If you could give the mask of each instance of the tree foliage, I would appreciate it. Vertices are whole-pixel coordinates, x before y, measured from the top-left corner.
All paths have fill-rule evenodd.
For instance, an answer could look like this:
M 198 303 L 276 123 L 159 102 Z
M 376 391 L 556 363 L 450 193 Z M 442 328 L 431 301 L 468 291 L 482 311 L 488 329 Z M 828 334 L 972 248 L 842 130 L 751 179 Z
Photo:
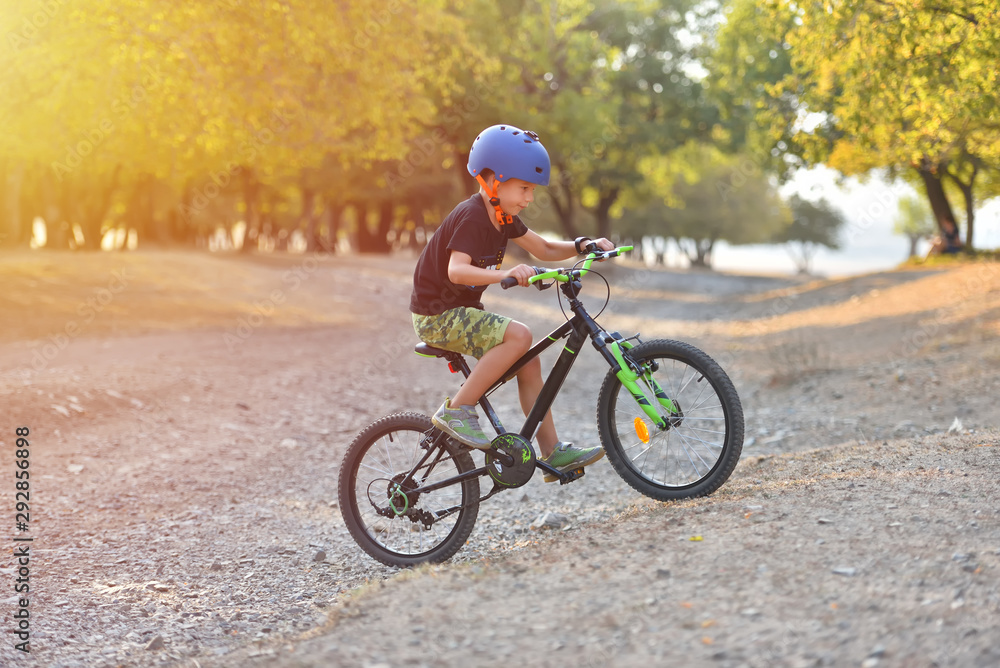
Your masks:
M 706 81 L 709 98 L 719 108 L 720 120 L 713 130 L 713 140 L 721 148 L 731 152 L 750 154 L 781 178 L 787 177 L 797 168 L 803 166 L 804 147 L 798 145 L 798 136 L 793 127 L 783 121 L 795 117 L 801 104 L 799 91 L 789 85 L 779 89 L 775 84 L 786 80 L 793 72 L 791 46 L 786 39 L 795 26 L 795 16 L 790 12 L 779 12 L 755 0 L 733 0 L 724 6 L 720 20 L 705 49 L 704 63 L 709 72 Z
M 769 124 L 772 138 L 791 132 L 796 142 L 788 150 L 797 151 L 806 164 L 822 162 L 851 175 L 882 167 L 895 171 L 914 169 L 921 179 L 939 226 L 955 218 L 941 179 L 952 180 L 964 194 L 967 211 L 972 214 L 976 175 L 1000 168 L 1000 147 L 996 111 L 1000 106 L 1000 75 L 995 65 L 1000 48 L 1000 8 L 994 0 L 958 0 L 944 4 L 935 0 L 849 0 L 833 3 L 801 3 L 790 0 L 770 0 L 765 4 L 775 27 L 787 28 L 784 39 L 790 46 L 792 73 L 770 88 L 771 96 L 794 95 L 801 102 L 793 111 L 782 116 L 763 114 L 758 118 Z
M 931 237 L 935 231 L 933 215 L 925 199 L 912 196 L 901 197 L 899 204 L 899 211 L 894 223 L 893 231 L 897 234 L 906 236 L 910 242 L 909 257 L 913 257 L 917 254 L 916 247 L 920 240 Z
M 788 202 L 791 219 L 789 224 L 781 229 L 769 240 L 773 243 L 785 244 L 800 274 L 809 274 L 812 260 L 820 247 L 835 249 L 839 248 L 839 233 L 845 221 L 843 215 L 834 207 L 824 200 L 813 202 L 792 194 Z
M 966 234 L 972 240 L 976 199 L 1000 192 L 996 55 L 1000 52 L 1000 17 L 995 0 L 851 0 L 816 4 L 784 0 L 701 2 L 694 0 L 425 0 L 393 0 L 379 4 L 354 0 L 166 4 L 163 0 L 82 1 L 21 5 L 0 16 L 0 121 L 0 244 L 27 245 L 34 216 L 46 219 L 49 246 L 97 248 L 111 231 L 135 230 L 142 242 L 205 244 L 207 237 L 245 222 L 245 247 L 286 247 L 295 232 L 304 233 L 310 248 L 331 248 L 345 235 L 361 250 L 382 251 L 417 240 L 473 184 L 464 170 L 469 146 L 480 129 L 504 121 L 538 131 L 553 157 L 553 181 L 528 212 L 533 224 L 552 225 L 568 236 L 648 228 L 666 215 L 684 234 L 695 261 L 709 262 L 714 238 L 740 243 L 739 229 L 686 228 L 685 213 L 721 207 L 705 219 L 726 218 L 725 207 L 753 207 L 740 188 L 719 190 L 714 206 L 707 200 L 709 185 L 739 177 L 770 193 L 764 172 L 786 177 L 796 168 L 824 161 L 848 174 L 881 167 L 910 172 L 924 185 L 937 220 L 959 219 L 949 201 L 963 197 Z M 769 194 L 758 205 L 759 212 L 776 210 Z
M 5 94 L 1 116 L 8 130 L 0 139 L 0 160 L 30 174 L 47 203 L 29 201 L 13 223 L 21 242 L 23 222 L 31 213 L 75 227 L 87 247 L 96 248 L 117 202 L 137 201 L 136 191 L 155 183 L 165 184 L 175 195 L 174 217 L 180 229 L 235 189 L 241 214 L 255 230 L 262 218 L 290 214 L 289 191 L 307 172 L 337 163 L 364 171 L 381 161 L 404 159 L 414 125 L 427 125 L 435 110 L 425 95 L 427 85 L 446 92 L 453 88 L 439 67 L 477 51 L 462 34 L 459 21 L 439 2 L 400 0 L 376 6 L 367 3 L 288 0 L 276 3 L 196 3 L 180 6 L 156 0 L 127 0 L 111 4 L 87 0 L 77 3 L 50 3 L 44 11 L 5 14 L 7 43 L 0 51 L 0 88 Z M 150 239 L 164 222 L 149 221 Z M 429 44 L 448 44 L 447 50 L 425 48 Z M 7 197 L 23 198 L 23 188 Z
M 667 156 L 644 160 L 640 167 L 653 190 L 663 194 L 643 207 L 627 211 L 624 217 L 622 231 L 627 234 L 672 237 L 694 266 L 711 267 L 714 246 L 721 240 L 736 245 L 768 242 L 788 221 L 787 212 L 768 179 L 754 162 L 743 156 L 731 156 L 710 145 L 692 141 Z

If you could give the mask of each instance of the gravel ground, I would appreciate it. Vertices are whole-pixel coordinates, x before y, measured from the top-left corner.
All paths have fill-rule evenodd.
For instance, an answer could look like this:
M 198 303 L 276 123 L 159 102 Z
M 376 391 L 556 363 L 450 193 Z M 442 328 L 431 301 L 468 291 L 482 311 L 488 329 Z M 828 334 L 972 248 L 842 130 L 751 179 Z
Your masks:
M 530 665 L 623 666 L 675 665 L 744 666 L 996 666 L 1000 661 L 997 614 L 1000 609 L 1000 496 L 998 490 L 1000 431 L 972 437 L 934 437 L 862 447 L 845 446 L 791 456 L 748 459 L 727 487 L 711 499 L 668 505 L 641 503 L 623 516 L 544 541 L 536 548 L 467 565 L 427 568 L 361 590 L 339 606 L 326 629 L 314 637 L 266 649 L 240 650 L 239 661 L 260 656 L 262 666 L 502 666 L 520 657 Z
M 710 499 L 669 505 L 647 503 L 600 461 L 582 480 L 566 486 L 544 485 L 539 478 L 485 502 L 470 541 L 448 565 L 400 574 L 369 559 L 350 539 L 336 506 L 336 476 L 345 447 L 365 424 L 392 410 L 433 411 L 456 380 L 440 362 L 414 357 L 406 309 L 411 261 L 375 260 L 322 262 L 296 300 L 235 344 L 230 337 L 239 314 L 186 321 L 182 304 L 171 322 L 130 328 L 129 308 L 104 313 L 107 330 L 79 337 L 40 370 L 30 363 L 42 335 L 0 343 L 0 383 L 8 410 L 1 444 L 12 445 L 14 425 L 32 427 L 32 521 L 31 658 L 0 645 L 0 661 L 52 666 L 273 665 L 483 665 L 512 660 L 517 649 L 531 651 L 530 663 L 646 664 L 654 659 L 730 665 L 995 665 L 997 598 L 996 434 L 1000 357 L 996 328 L 1000 283 L 993 270 L 956 305 L 924 304 L 934 280 L 969 286 L 982 270 L 931 273 L 893 272 L 835 283 L 607 268 L 616 300 L 603 319 L 626 332 L 638 319 L 644 333 L 688 339 L 724 363 L 742 395 L 749 429 L 744 459 L 730 483 Z M 596 443 L 594 409 L 604 361 L 584 354 L 554 406 L 562 439 Z M 490 305 L 529 323 L 538 336 L 560 322 L 552 291 L 490 294 Z M 277 261 L 195 258 L 215 269 L 239 263 L 240 286 L 221 278 L 212 293 L 223 304 L 226 288 L 266 290 L 290 266 Z M 837 313 L 847 305 L 894 315 L 843 323 Z M 546 512 L 566 516 L 561 531 L 535 531 L 529 525 Z M 517 417 L 515 393 L 504 389 L 495 403 L 501 416 Z M 826 308 L 825 327 L 794 324 Z M 13 449 L 5 446 L 0 466 L 13 470 Z M 16 577 L 8 562 L 0 579 Z

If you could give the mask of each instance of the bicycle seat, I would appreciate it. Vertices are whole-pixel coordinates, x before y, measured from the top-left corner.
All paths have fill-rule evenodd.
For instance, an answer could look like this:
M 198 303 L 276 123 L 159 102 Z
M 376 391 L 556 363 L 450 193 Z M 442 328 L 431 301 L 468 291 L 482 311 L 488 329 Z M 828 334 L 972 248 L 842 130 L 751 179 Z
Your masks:
M 427 357 L 436 357 L 450 359 L 461 358 L 461 354 L 455 352 L 442 349 L 431 346 L 428 344 L 421 342 L 416 345 L 414 349 L 417 354 Z

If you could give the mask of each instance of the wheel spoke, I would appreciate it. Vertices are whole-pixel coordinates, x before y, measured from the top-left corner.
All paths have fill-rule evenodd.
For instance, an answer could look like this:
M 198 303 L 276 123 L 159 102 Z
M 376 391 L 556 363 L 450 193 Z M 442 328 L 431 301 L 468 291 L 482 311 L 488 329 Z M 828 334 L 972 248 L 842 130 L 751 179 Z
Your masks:
M 742 435 L 742 413 L 737 400 L 735 411 L 719 388 L 729 384 L 729 398 L 736 395 L 727 378 L 721 378 L 703 361 L 687 361 L 686 356 L 700 351 L 684 352 L 684 345 L 668 342 L 649 342 L 636 348 L 640 353 L 635 357 L 643 363 L 655 361 L 657 369 L 650 378 L 645 378 L 641 386 L 645 395 L 653 394 L 653 380 L 676 406 L 677 412 L 672 415 L 664 408 L 658 412 L 670 424 L 663 430 L 652 427 L 645 413 L 620 382 L 613 386 L 616 390 L 603 409 L 614 426 L 609 432 L 613 447 L 609 456 L 620 457 L 625 471 L 632 471 L 636 479 L 665 490 L 692 487 L 714 475 L 724 458 L 731 462 L 733 450 L 728 447 L 735 417 L 737 427 Z M 639 416 L 653 432 L 647 443 L 636 438 L 633 422 Z M 677 353 L 641 355 L 643 346 L 655 351 L 660 344 L 660 350 L 681 350 Z M 741 441 L 736 445 L 735 455 L 738 459 Z M 724 475 L 728 476 L 732 469 L 731 464 Z
M 719 431 L 702 428 L 698 427 L 690 426 L 685 425 L 685 428 L 692 431 L 696 431 L 714 434 L 718 434 L 723 435 L 727 432 L 723 431 Z
M 399 516 L 386 516 L 381 512 L 391 511 L 393 505 L 402 506 L 401 497 L 393 495 L 393 487 L 400 482 L 404 490 L 444 481 L 472 468 L 473 463 L 466 453 L 464 462 L 446 450 L 429 453 L 421 446 L 430 427 L 428 418 L 402 416 L 402 420 L 408 419 L 426 427 L 403 427 L 376 435 L 367 445 L 352 445 L 353 459 L 354 496 L 341 505 L 346 514 L 350 513 L 370 544 L 371 548 L 359 536 L 359 541 L 369 554 L 390 565 L 406 565 L 414 561 L 402 562 L 399 558 L 416 559 L 416 563 L 431 559 L 432 553 L 440 553 L 442 546 L 450 542 L 447 553 L 432 560 L 447 558 L 464 543 L 475 519 L 475 505 L 471 511 L 465 507 L 470 503 L 478 505 L 478 481 L 474 479 L 416 495 L 408 494 L 407 512 Z M 435 520 L 426 528 L 421 518 L 425 514 Z M 459 510 L 440 518 L 443 509 L 455 507 Z M 412 476 L 406 482 L 402 482 L 406 475 Z M 343 471 L 341 481 L 347 479 Z M 440 444 L 431 447 L 445 448 Z
M 653 446 L 649 445 L 637 455 L 636 456 L 631 458 L 633 462 L 641 456 L 649 452 L 652 447 Z

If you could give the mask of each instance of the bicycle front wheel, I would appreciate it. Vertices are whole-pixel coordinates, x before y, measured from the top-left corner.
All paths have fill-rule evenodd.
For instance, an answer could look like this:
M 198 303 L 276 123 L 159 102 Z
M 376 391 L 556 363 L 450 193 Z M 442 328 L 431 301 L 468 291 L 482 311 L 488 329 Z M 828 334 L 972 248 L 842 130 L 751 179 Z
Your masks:
M 474 463 L 469 453 L 435 429 L 427 416 L 411 413 L 399 413 L 382 418 L 363 430 L 349 447 L 342 465 L 339 478 L 339 496 L 342 515 L 353 538 L 365 552 L 386 565 L 405 567 L 447 560 L 459 550 L 471 534 L 479 509 L 479 480 L 475 476 L 424 493 L 418 489 L 443 481 L 474 469 Z
M 636 382 L 664 423 L 658 427 L 612 370 L 606 376 L 599 395 L 597 418 L 601 441 L 611 464 L 627 483 L 642 494 L 661 500 L 681 499 L 707 495 L 718 489 L 733 473 L 742 451 L 744 426 L 742 406 L 734 386 L 722 368 L 704 352 L 686 343 L 667 340 L 652 340 L 634 347 L 625 354 L 648 373 Z M 655 395 L 659 387 L 666 401 Z

